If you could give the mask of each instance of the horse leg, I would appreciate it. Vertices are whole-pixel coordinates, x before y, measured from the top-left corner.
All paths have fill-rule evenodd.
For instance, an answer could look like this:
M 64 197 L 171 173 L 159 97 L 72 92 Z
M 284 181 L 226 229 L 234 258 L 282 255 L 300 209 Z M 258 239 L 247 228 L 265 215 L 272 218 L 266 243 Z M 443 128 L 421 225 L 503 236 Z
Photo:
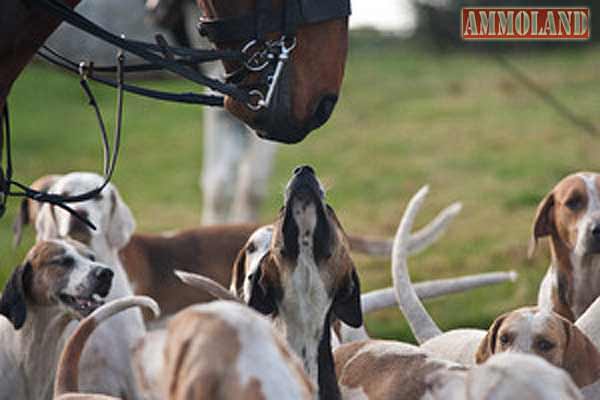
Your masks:
M 257 222 L 259 215 L 260 207 L 267 193 L 269 179 L 271 175 L 277 147 L 276 143 L 260 139 L 253 135 L 251 135 L 246 153 L 239 169 L 239 175 L 233 207 L 233 220 L 236 222 Z
M 230 210 L 236 183 L 239 164 L 243 154 L 248 145 L 249 134 L 244 125 L 222 109 L 206 108 L 204 114 L 204 150 L 203 167 L 201 183 L 203 199 L 202 223 L 206 225 L 223 223 L 228 222 L 230 215 Z

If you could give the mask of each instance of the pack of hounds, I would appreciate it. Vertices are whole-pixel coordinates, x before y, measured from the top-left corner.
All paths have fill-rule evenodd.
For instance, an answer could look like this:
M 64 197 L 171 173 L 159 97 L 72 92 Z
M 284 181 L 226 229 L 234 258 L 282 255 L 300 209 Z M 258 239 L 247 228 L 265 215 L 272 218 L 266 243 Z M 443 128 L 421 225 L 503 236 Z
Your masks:
M 600 174 L 578 172 L 561 180 L 541 201 L 533 220 L 530 251 L 534 252 L 537 240 L 549 237 L 552 262 L 539 290 L 538 304 L 513 310 L 497 317 L 487 331 L 468 328 L 442 332 L 424 308 L 421 300 L 517 278 L 513 270 L 412 284 L 408 271 L 407 258 L 433 244 L 461 210 L 459 202 L 449 206 L 427 225 L 413 233 L 413 224 L 429 190 L 421 188 L 408 203 L 393 240 L 346 234 L 312 167 L 297 166 L 285 188 L 281 210 L 271 225 L 222 225 L 158 234 L 136 233 L 134 217 L 115 186 L 110 183 L 96 199 L 74 204 L 76 211 L 97 226 L 95 231 L 58 207 L 24 200 L 14 227 L 16 245 L 26 224 L 35 226 L 36 241 L 21 264 L 14 269 L 3 290 L 0 301 L 0 400 L 110 400 L 171 400 L 420 399 L 552 400 L 600 399 L 600 272 Z M 362 315 L 388 307 L 400 307 L 419 345 L 370 338 Z M 350 252 L 391 258 L 392 286 L 361 295 L 359 275 Z M 97 187 L 103 178 L 93 173 L 80 172 L 42 177 L 33 183 L 36 189 L 72 196 Z

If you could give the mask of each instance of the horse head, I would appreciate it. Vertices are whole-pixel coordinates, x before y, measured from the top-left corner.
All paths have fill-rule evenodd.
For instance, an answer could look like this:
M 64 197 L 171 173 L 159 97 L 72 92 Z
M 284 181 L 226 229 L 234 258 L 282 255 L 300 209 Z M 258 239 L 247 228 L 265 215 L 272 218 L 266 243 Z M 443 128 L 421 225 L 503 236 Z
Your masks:
M 247 88 L 250 94 L 250 101 L 246 103 L 227 97 L 225 101 L 225 108 L 258 132 L 260 137 L 287 143 L 300 142 L 308 133 L 324 124 L 330 117 L 337 101 L 343 77 L 348 45 L 348 29 L 349 1 L 345 0 L 196 0 L 204 13 L 203 22 L 200 30 L 220 49 L 246 50 L 248 56 L 268 56 L 264 46 L 286 45 L 275 50 L 271 57 L 272 62 L 263 70 L 244 68 L 244 64 L 236 61 L 223 61 L 226 74 L 239 88 Z M 289 49 L 289 60 L 282 65 L 281 73 L 277 75 L 277 55 Z M 276 81 L 272 89 L 272 96 L 265 103 L 274 75 Z M 293 36 L 289 34 L 291 18 L 295 18 L 293 25 Z M 263 32 L 265 37 L 255 38 Z M 290 6 L 295 9 L 290 13 Z

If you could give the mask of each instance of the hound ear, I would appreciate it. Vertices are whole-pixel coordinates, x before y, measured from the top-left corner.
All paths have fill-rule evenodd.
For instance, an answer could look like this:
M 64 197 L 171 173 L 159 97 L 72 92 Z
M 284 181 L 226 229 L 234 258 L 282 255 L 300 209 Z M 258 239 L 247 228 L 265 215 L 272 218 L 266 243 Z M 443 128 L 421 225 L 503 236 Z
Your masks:
M 16 247 L 20 244 L 22 236 L 23 226 L 36 222 L 36 218 L 41 205 L 37 201 L 25 198 L 21 202 L 19 212 L 13 224 L 13 247 Z M 52 186 L 60 177 L 60 175 L 56 175 L 46 175 L 39 178 L 30 185 L 32 189 L 42 192 L 48 192 Z
M 234 293 L 239 297 L 242 298 L 242 293 L 246 271 L 245 272 L 246 256 L 246 246 L 244 246 L 239 252 L 234 262 L 233 266 L 231 282 L 230 287 L 230 291 Z
M 54 238 L 58 236 L 58 231 L 55 212 L 53 206 L 48 203 L 43 203 L 39 208 L 39 210 L 35 220 L 36 236 L 36 241 L 47 240 Z
M 497 318 L 492 324 L 487 333 L 480 343 L 477 351 L 475 357 L 476 364 L 480 364 L 484 362 L 494 354 L 496 353 L 496 347 L 497 335 L 500 327 L 506 318 L 508 314 L 503 314 Z
M 22 237 L 23 227 L 30 224 L 31 220 L 30 215 L 30 204 L 31 200 L 24 198 L 20 204 L 19 212 L 16 217 L 13 223 L 13 248 L 18 247 L 21 241 Z
M 538 239 L 550 235 L 554 230 L 554 220 L 551 212 L 555 203 L 553 191 L 542 200 L 538 206 L 532 229 L 532 234 L 529 245 L 528 251 L 528 255 L 531 259 L 535 251 Z
M 24 288 L 24 281 L 31 272 L 31 265 L 27 263 L 16 268 L 11 277 L 7 282 L 4 288 L 0 302 L 0 314 L 5 316 L 13 325 L 16 330 L 20 329 L 23 325 L 25 321 L 27 312 L 26 309 L 25 293 Z
M 129 241 L 135 229 L 136 224 L 130 209 L 124 202 L 116 188 L 111 185 L 110 190 L 110 198 L 111 206 L 110 215 L 111 215 L 107 233 L 107 242 L 113 247 L 117 249 L 123 248 Z
M 598 350 L 588 337 L 576 326 L 563 318 L 563 325 L 567 338 L 567 342 L 563 354 L 563 363 L 562 368 L 568 372 L 579 388 L 588 385 L 597 381 L 600 374 L 600 354 Z
M 355 328 L 360 327 L 363 323 L 363 319 L 361 306 L 360 283 L 358 275 L 354 267 L 352 269 L 351 277 L 344 286 L 338 288 L 333 301 L 333 311 L 336 317 L 348 325 Z
M 248 305 L 252 308 L 265 315 L 272 315 L 276 310 L 276 296 L 275 289 L 271 283 L 266 278 L 263 274 L 262 268 L 258 267 L 251 275 L 247 276 L 250 281 L 250 296 L 248 300 Z

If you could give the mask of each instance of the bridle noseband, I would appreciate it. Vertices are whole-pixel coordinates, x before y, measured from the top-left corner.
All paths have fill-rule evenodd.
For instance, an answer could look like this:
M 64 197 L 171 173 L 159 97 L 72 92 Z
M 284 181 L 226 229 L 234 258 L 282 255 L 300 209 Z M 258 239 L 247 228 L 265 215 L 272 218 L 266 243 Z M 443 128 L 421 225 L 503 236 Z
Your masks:
M 245 42 L 241 49 L 245 59 L 237 69 L 224 75 L 227 83 L 239 84 L 251 73 L 261 73 L 262 86 L 266 86 L 266 90 L 257 88 L 260 84 L 248 90 L 249 99 L 246 103 L 247 107 L 254 111 L 269 107 L 284 68 L 297 43 L 296 34 L 297 28 L 301 25 L 321 22 L 348 17 L 351 13 L 350 0 L 283 0 L 281 9 L 273 9 L 271 0 L 257 0 L 254 12 L 235 17 L 217 18 L 201 17 L 198 27 L 201 35 L 206 37 L 215 44 L 238 42 Z M 279 37 L 274 40 L 267 40 L 266 35 L 279 32 Z

